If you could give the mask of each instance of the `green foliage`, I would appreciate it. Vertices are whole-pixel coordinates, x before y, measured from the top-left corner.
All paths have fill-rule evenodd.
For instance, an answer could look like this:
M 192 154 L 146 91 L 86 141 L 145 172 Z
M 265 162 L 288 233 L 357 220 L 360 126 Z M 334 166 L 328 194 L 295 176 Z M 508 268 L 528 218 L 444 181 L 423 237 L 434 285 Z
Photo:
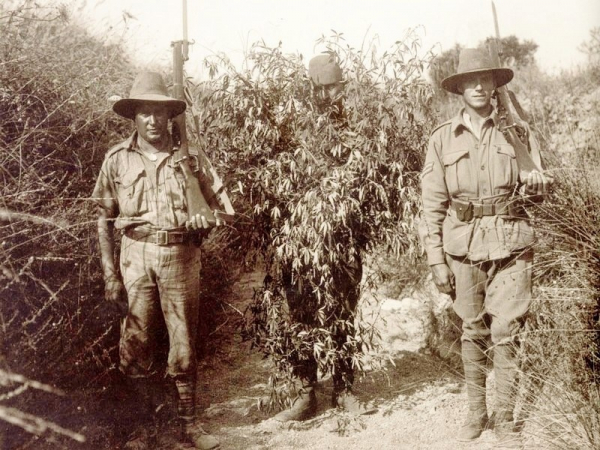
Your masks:
M 268 281 L 254 303 L 248 331 L 255 344 L 274 358 L 281 374 L 290 375 L 296 364 L 314 354 L 322 373 L 331 372 L 336 358 L 351 358 L 354 366 L 360 369 L 373 332 L 339 314 L 344 295 L 340 292 L 341 267 L 356 264 L 362 254 L 382 245 L 397 253 L 417 253 L 414 219 L 418 208 L 418 176 L 427 139 L 430 90 L 420 77 L 426 62 L 417 56 L 418 42 L 408 39 L 377 58 L 373 49 L 356 50 L 348 46 L 337 35 L 322 42 L 339 55 L 346 79 L 343 113 L 319 102 L 307 77 L 304 60 L 298 55 L 285 55 L 280 47 L 270 48 L 263 44 L 254 45 L 246 60 L 248 68 L 244 73 L 236 72 L 224 59 L 208 64 L 216 79 L 198 93 L 202 137 L 213 158 L 225 169 L 242 218 L 238 224 L 246 252 L 258 251 L 266 262 Z M 297 290 L 305 294 L 303 311 L 316 317 L 314 325 L 297 324 L 290 320 L 285 300 L 288 274 Z M 335 338 L 340 329 L 350 334 L 348 342 L 340 343 Z
M 597 182 L 589 177 L 598 177 L 594 170 L 581 169 L 575 172 L 562 174 L 558 177 L 553 196 L 549 202 L 534 212 L 542 239 L 535 269 L 539 288 L 527 326 L 524 342 L 525 386 L 526 403 L 524 409 L 531 419 L 545 430 L 542 438 L 557 448 L 598 448 L 600 441 L 600 230 L 597 208 L 591 206 L 600 203 L 600 193 Z
M 588 41 L 584 42 L 581 46 L 581 50 L 588 56 L 590 63 L 596 65 L 600 57 L 600 27 L 594 27 L 590 32 L 590 37 Z

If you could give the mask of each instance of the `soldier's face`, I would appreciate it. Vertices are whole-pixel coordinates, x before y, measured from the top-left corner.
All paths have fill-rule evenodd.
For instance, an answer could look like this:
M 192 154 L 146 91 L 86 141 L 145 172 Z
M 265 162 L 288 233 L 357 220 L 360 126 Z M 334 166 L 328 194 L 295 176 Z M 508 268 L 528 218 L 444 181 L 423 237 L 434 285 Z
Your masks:
M 490 73 L 483 73 L 485 74 L 473 75 L 464 79 L 461 86 L 462 94 L 463 99 L 466 105 L 477 111 L 482 111 L 488 109 L 491 104 L 491 99 L 495 86 L 493 75 Z
M 136 128 L 140 137 L 151 144 L 156 144 L 161 142 L 168 136 L 168 129 L 169 111 L 166 106 L 158 104 L 149 103 L 147 104 L 143 104 L 137 108 L 136 112 L 135 121 Z
M 328 101 L 333 104 L 341 99 L 343 94 L 343 83 L 338 82 L 318 87 L 317 94 L 322 101 Z

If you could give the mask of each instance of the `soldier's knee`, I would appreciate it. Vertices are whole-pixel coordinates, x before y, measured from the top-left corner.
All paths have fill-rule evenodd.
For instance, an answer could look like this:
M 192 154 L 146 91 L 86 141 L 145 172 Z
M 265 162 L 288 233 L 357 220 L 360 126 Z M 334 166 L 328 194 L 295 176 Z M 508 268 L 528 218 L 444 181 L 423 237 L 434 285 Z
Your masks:
M 514 341 L 519 335 L 522 330 L 523 326 L 523 320 L 512 320 L 508 321 L 499 319 L 495 319 L 491 325 L 491 331 L 492 343 L 497 344 Z
M 169 373 L 174 376 L 177 376 L 190 373 L 195 372 L 196 367 L 196 363 L 194 355 L 192 351 L 182 351 L 181 350 L 173 354 L 169 362 Z

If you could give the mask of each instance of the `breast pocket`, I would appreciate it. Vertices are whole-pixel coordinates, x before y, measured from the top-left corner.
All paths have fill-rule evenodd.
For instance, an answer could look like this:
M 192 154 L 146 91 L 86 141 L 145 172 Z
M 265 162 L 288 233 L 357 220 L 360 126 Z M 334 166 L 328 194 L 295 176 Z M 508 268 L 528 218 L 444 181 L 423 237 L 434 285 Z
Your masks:
M 469 153 L 469 149 L 465 149 L 442 154 L 442 159 L 444 166 L 446 182 L 449 193 L 452 196 L 456 196 L 468 190 L 470 176 Z
M 509 144 L 494 144 L 496 159 L 496 163 L 492 165 L 494 176 L 494 183 L 496 188 L 512 188 L 517 183 L 518 177 L 518 170 L 514 148 Z
M 167 201 L 172 205 L 174 209 L 181 210 L 187 210 L 187 203 L 185 193 L 185 178 L 179 169 L 168 173 L 165 178 L 167 197 Z
M 115 180 L 118 194 L 119 208 L 122 215 L 130 217 L 138 216 L 148 211 L 148 206 L 147 177 L 144 169 L 141 168 L 137 170 L 128 172 L 121 177 Z

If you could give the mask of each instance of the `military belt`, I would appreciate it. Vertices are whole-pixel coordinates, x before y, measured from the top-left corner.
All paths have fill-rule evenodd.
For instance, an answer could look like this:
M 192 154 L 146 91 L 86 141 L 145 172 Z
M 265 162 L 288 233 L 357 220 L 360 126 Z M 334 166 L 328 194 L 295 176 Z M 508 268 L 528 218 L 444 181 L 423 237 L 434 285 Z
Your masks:
M 161 246 L 165 246 L 179 244 L 194 244 L 199 245 L 201 242 L 201 238 L 197 233 L 193 233 L 181 231 L 157 230 L 152 230 L 136 228 L 131 228 L 126 230 L 124 234 L 129 238 L 138 241 L 152 243 Z
M 458 219 L 462 221 L 467 222 L 475 218 L 480 218 L 486 216 L 493 216 L 500 215 L 518 217 L 523 217 L 523 209 L 521 205 L 514 201 L 491 203 L 476 203 L 469 201 L 452 198 L 451 201 L 451 207 L 456 213 Z

